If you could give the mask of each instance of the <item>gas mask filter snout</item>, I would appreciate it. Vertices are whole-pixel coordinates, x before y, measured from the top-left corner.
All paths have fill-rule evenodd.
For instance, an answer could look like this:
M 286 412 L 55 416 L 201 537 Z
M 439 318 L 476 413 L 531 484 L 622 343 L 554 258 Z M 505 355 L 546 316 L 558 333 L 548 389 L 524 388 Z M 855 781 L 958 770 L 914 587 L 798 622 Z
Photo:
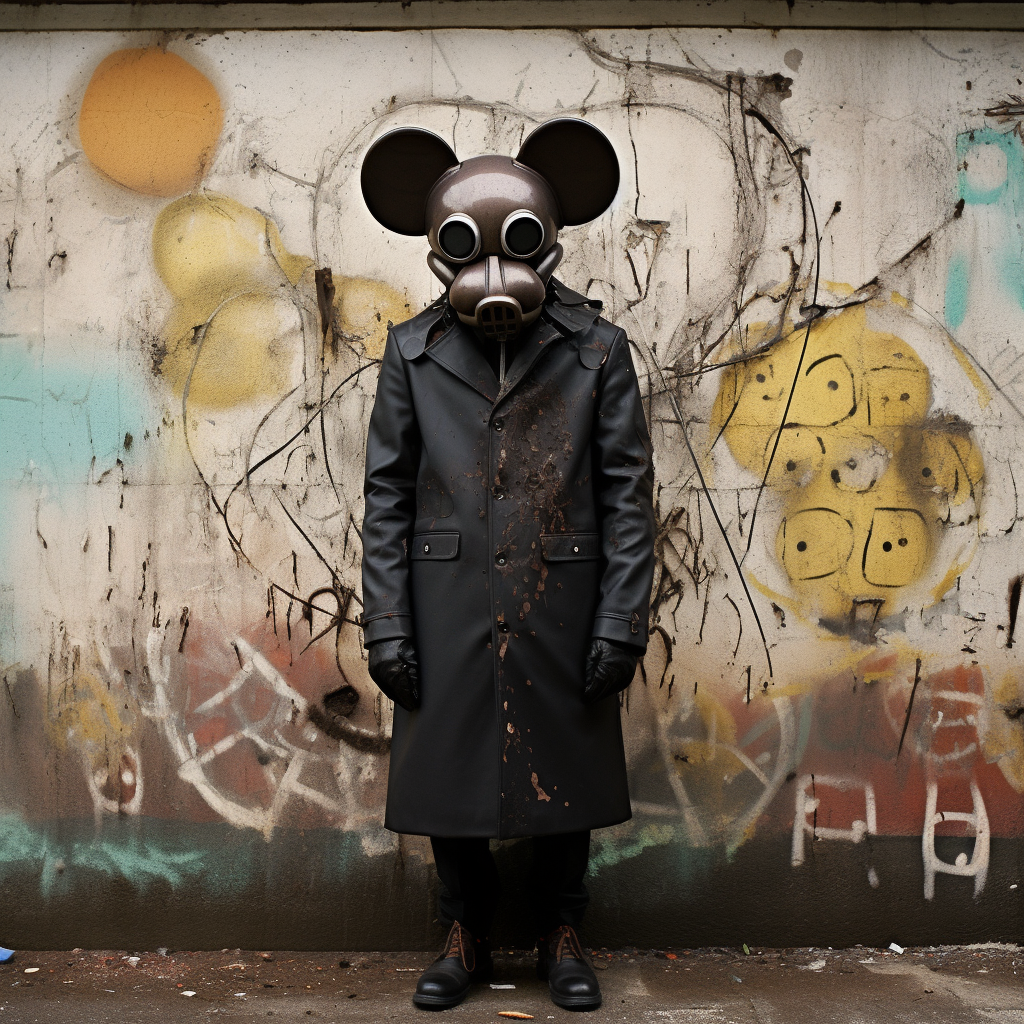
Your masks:
M 447 215 L 436 230 L 429 233 L 433 247 L 428 259 L 429 266 L 447 288 L 451 305 L 461 320 L 486 340 L 501 342 L 516 337 L 524 325 L 534 321 L 542 309 L 548 281 L 562 255 L 562 247 L 552 240 L 556 232 L 552 211 L 541 209 L 541 215 L 522 207 L 503 215 L 501 197 L 474 205 L 473 213 L 457 212 Z M 488 161 L 502 160 L 524 178 L 537 176 L 523 168 L 515 168 L 507 158 L 479 158 Z M 541 181 L 525 182 L 536 185 L 542 202 L 546 185 Z M 502 175 L 498 173 L 494 191 L 500 192 Z M 488 184 L 482 174 L 474 185 Z M 483 230 L 477 220 L 484 221 Z

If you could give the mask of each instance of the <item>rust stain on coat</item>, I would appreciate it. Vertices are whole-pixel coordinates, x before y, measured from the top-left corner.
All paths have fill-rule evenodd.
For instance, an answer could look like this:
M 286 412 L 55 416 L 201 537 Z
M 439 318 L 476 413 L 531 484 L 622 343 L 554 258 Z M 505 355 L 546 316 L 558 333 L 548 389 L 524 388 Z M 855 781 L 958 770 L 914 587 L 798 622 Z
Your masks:
M 537 794 L 538 801 L 542 801 L 549 802 L 551 798 L 540 785 L 538 775 L 535 771 L 531 775 L 531 782 Z

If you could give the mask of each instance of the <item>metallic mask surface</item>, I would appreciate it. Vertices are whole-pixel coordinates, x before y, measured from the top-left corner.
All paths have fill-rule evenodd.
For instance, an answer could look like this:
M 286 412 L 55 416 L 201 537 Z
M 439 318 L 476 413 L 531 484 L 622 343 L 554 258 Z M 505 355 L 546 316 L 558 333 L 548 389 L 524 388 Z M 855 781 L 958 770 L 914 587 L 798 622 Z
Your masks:
M 541 314 L 548 283 L 564 252 L 556 237 L 560 227 L 582 223 L 601 214 L 613 200 L 619 184 L 618 162 L 610 142 L 597 128 L 577 118 L 558 118 L 541 125 L 526 139 L 515 159 L 499 155 L 476 156 L 460 162 L 442 138 L 423 129 L 401 128 L 388 132 L 372 144 L 364 160 L 361 177 L 363 196 L 371 213 L 383 226 L 403 234 L 426 235 L 429 246 L 427 265 L 446 288 L 448 301 L 460 320 L 485 339 L 503 344 Z

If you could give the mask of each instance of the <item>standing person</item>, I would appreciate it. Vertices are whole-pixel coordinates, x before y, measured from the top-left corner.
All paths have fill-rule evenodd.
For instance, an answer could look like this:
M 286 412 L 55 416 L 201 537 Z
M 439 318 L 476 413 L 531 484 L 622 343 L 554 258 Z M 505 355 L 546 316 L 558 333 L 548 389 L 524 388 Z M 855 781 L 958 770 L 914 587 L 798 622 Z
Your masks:
M 401 128 L 382 136 L 367 153 L 362 170 L 363 197 L 378 222 L 399 233 L 428 236 L 428 264 L 447 289 L 442 299 L 389 332 L 367 438 L 363 538 L 363 627 L 371 677 L 395 705 L 385 826 L 393 831 L 430 836 L 441 886 L 440 918 L 452 926 L 443 953 L 420 977 L 413 1002 L 424 1008 L 455 1006 L 490 969 L 489 937 L 499 884 L 488 840 L 533 836 L 532 894 L 539 945 L 538 971 L 557 1006 L 590 1010 L 602 1002 L 598 983 L 576 934 L 588 900 L 584 882 L 592 830 L 626 821 L 630 812 L 617 694 L 629 684 L 646 646 L 654 545 L 652 446 L 625 332 L 599 317 L 600 307 L 550 277 L 561 257 L 557 228 L 590 220 L 608 208 L 618 188 L 618 163 L 608 138 L 585 121 L 563 117 L 543 124 L 527 138 L 516 157 L 482 156 L 460 162 L 442 139 L 421 129 Z

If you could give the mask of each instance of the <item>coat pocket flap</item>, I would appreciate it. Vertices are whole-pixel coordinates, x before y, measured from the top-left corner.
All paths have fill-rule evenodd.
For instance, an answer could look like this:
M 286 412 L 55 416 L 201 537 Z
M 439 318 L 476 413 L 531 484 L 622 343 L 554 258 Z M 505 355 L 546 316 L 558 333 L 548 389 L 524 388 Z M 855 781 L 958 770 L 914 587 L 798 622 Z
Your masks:
M 569 534 L 541 535 L 542 554 L 545 561 L 595 560 L 601 557 L 601 535 L 594 533 L 585 534 Z
M 457 558 L 459 550 L 459 544 L 460 534 L 456 532 L 428 532 L 414 535 L 409 553 L 410 560 L 449 560 Z

